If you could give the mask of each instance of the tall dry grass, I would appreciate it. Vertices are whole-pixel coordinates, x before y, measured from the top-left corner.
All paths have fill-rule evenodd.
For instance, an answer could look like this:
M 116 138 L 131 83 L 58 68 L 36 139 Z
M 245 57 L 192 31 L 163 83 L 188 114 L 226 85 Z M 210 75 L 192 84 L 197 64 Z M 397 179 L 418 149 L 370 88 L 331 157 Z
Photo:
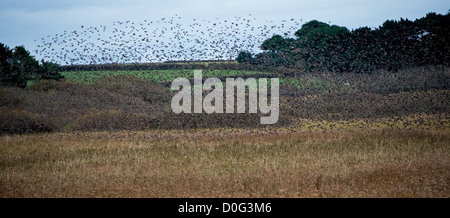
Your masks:
M 308 133 L 279 130 L 255 130 L 224 129 L 204 130 L 198 129 L 190 131 L 173 130 L 169 131 L 122 132 L 60 133 L 14 136 L 4 136 L 0 138 L 0 197 L 450 197 L 450 132 L 446 130 L 375 130 L 318 132 Z

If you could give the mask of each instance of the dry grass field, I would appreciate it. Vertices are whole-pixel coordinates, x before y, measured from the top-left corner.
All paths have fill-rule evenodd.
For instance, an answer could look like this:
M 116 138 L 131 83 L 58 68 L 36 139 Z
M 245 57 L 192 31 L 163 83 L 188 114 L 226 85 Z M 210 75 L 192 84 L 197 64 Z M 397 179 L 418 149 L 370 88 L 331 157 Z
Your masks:
M 32 135 L 2 136 L 0 140 L 0 197 L 210 197 L 450 197 L 450 130 L 412 130 L 391 128 L 329 131 L 309 131 L 280 128 L 271 130 L 267 129 L 197 129 L 188 131 L 176 130 L 52 133 Z

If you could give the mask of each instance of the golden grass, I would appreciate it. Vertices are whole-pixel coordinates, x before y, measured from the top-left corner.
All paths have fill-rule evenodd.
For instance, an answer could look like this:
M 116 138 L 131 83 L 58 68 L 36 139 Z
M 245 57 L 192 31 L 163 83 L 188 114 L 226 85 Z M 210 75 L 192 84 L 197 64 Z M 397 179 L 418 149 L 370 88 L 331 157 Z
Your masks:
M 329 121 L 325 120 L 321 121 L 316 121 L 308 119 L 300 119 L 295 123 L 299 130 L 308 131 L 331 131 L 336 130 L 340 131 L 344 130 L 367 129 L 417 129 L 440 130 L 450 130 L 450 119 L 448 118 L 448 114 L 444 113 L 440 114 L 435 114 L 418 113 L 405 116 L 394 116 L 387 118 L 358 119 L 334 121 Z
M 446 130 L 400 130 L 390 129 L 322 132 L 305 132 L 282 129 L 270 130 L 212 129 L 214 130 L 123 132 L 61 133 L 15 136 L 4 136 L 0 138 L 0 197 L 274 197 L 450 197 L 450 131 Z

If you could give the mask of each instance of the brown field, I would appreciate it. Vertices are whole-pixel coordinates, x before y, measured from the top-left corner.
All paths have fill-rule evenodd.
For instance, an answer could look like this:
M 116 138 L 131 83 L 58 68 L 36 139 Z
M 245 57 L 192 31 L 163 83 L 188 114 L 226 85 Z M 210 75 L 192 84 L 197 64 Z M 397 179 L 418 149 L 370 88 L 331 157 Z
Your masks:
M 270 130 L 222 129 L 182 131 L 178 130 L 146 131 L 47 133 L 34 135 L 4 136 L 0 137 L 0 197 L 209 197 L 450 197 L 450 130 L 412 130 L 390 128 L 351 130 L 309 131 L 281 128 Z

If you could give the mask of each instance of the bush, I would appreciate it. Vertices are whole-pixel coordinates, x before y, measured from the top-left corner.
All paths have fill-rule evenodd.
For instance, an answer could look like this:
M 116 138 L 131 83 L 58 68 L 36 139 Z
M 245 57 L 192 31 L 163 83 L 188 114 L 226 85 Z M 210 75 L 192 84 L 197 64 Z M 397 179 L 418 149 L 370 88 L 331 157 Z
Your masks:
M 94 85 L 98 88 L 102 88 L 110 92 L 115 93 L 121 94 L 127 96 L 140 98 L 149 103 L 155 104 L 156 103 L 165 103 L 170 102 L 171 97 L 170 96 L 167 88 L 160 84 L 154 83 L 141 78 L 137 78 L 133 76 L 124 75 L 122 76 L 108 76 L 100 79 L 96 81 Z
M 155 128 L 159 126 L 159 122 L 157 120 L 143 114 L 138 114 L 130 113 L 114 110 L 100 111 L 93 108 L 88 114 L 77 119 L 73 122 L 67 125 L 64 129 L 67 131 L 101 131 L 124 130 L 141 130 Z
M 56 130 L 51 120 L 43 116 L 26 111 L 17 109 L 11 110 L 4 108 L 0 108 L 0 135 L 9 134 L 24 134 L 31 133 L 50 132 Z
M 21 101 L 21 100 L 20 96 L 16 94 L 5 88 L 0 87 L 0 107 L 3 106 L 7 106 L 11 105 L 13 106 L 18 105 Z
M 54 80 L 41 80 L 37 82 L 36 82 L 28 88 L 32 89 L 30 90 L 38 91 L 42 91 L 46 92 L 50 90 L 55 89 L 60 86 L 59 82 Z

